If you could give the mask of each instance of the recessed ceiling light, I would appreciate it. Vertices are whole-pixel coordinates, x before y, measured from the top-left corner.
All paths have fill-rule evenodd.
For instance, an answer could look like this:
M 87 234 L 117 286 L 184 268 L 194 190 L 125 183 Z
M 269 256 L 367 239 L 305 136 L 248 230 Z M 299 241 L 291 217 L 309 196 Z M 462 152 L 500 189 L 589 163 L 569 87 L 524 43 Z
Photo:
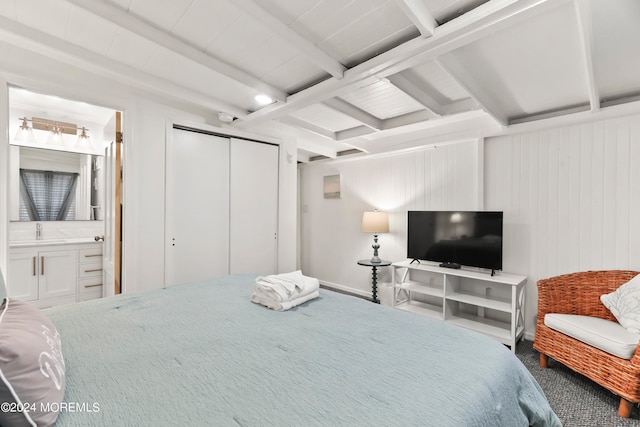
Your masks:
M 258 104 L 263 105 L 271 104 L 273 101 L 273 99 L 272 98 L 268 96 L 263 94 L 258 94 L 260 95 L 256 95 L 254 99 Z

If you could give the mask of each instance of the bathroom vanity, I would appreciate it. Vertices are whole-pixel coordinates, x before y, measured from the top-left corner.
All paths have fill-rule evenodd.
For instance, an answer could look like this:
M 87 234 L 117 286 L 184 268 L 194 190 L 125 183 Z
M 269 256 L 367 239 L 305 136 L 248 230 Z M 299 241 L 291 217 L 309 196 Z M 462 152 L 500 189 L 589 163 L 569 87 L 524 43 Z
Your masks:
M 42 308 L 103 297 L 102 270 L 103 243 L 87 238 L 76 238 L 74 239 L 19 241 L 10 242 L 8 275 L 6 283 L 8 296 L 29 302 L 37 307 Z

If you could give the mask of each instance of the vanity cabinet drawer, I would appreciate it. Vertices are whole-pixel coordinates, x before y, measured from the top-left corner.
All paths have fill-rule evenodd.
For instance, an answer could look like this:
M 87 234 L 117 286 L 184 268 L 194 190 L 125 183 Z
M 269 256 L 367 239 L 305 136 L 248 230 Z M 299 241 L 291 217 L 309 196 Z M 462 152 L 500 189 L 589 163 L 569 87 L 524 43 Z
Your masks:
M 101 298 L 103 295 L 103 257 L 102 244 L 98 245 L 92 245 L 92 247 L 79 249 L 78 252 L 78 302 Z
M 80 249 L 78 252 L 78 259 L 80 264 L 87 262 L 92 262 L 98 260 L 102 261 L 102 256 L 103 254 L 102 249 L 101 245 L 94 248 Z
M 97 276 L 79 280 L 78 292 L 80 293 L 89 292 L 97 292 L 102 294 L 103 283 L 102 282 L 102 275 Z
M 103 266 L 102 265 L 102 260 L 99 261 L 81 264 L 79 266 L 78 273 L 78 277 L 80 280 L 84 278 L 91 277 L 102 277 Z

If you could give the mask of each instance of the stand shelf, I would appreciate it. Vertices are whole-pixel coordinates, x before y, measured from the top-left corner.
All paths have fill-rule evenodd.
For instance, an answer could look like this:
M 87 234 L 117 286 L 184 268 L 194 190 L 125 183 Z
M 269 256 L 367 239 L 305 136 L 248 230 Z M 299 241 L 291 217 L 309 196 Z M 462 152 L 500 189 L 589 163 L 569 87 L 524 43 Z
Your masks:
M 449 269 L 426 263 L 418 264 L 408 260 L 392 264 L 392 281 L 394 288 L 394 307 L 403 310 L 440 320 L 485 334 L 509 346 L 514 354 L 517 341 L 524 335 L 524 290 L 527 277 L 503 273 L 492 275 L 484 272 L 460 269 Z

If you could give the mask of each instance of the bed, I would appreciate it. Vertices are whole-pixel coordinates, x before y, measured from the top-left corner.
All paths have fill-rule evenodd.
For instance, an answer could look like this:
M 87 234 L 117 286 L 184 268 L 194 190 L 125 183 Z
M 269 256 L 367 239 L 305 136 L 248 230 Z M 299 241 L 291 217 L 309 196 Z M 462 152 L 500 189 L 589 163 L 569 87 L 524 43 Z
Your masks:
M 47 309 L 46 313 L 60 333 L 66 365 L 66 388 L 64 400 L 69 405 L 59 415 L 56 427 L 133 425 L 246 426 L 285 425 L 326 426 L 405 426 L 416 425 L 451 426 L 561 426 L 537 382 L 509 349 L 488 337 L 440 322 L 322 289 L 320 297 L 283 313 L 249 302 L 255 276 L 241 275 L 137 294 L 124 295 Z

